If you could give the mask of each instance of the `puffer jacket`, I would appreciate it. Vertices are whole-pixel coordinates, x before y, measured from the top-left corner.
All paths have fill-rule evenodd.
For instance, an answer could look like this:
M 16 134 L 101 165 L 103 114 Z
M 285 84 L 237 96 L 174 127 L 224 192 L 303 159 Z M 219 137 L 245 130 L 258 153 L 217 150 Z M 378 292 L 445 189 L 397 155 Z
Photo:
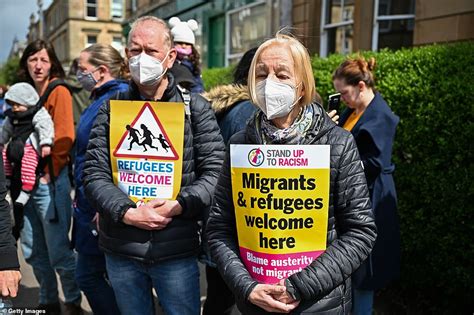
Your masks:
M 191 115 L 185 119 L 182 177 L 181 187 L 177 200 L 183 209 L 182 214 L 174 217 L 165 229 L 156 231 L 143 230 L 123 223 L 122 219 L 126 210 L 137 205 L 113 183 L 110 161 L 109 142 L 110 104 L 106 102 L 100 109 L 90 136 L 83 176 L 86 193 L 92 205 L 100 214 L 99 247 L 106 252 L 115 254 L 150 263 L 162 260 L 187 257 L 198 254 L 199 248 L 199 229 L 198 222 L 203 210 L 211 204 L 211 200 L 221 167 L 225 149 L 215 117 L 208 102 L 198 94 L 191 93 L 190 107 Z M 168 85 L 160 102 L 183 102 L 182 96 L 176 85 L 172 75 L 168 74 Z M 119 94 L 116 98 L 124 100 L 138 100 L 142 99 L 136 86 L 132 82 L 129 91 Z
M 248 120 L 254 113 L 257 108 L 249 101 L 250 97 L 247 86 L 236 84 L 230 84 L 226 85 L 220 85 L 213 88 L 202 95 L 211 102 L 212 109 L 214 110 L 219 127 L 225 144 L 228 143 L 232 135 L 245 128 Z M 207 233 L 205 233 L 206 225 L 209 215 L 209 208 L 204 212 L 203 223 L 202 252 L 200 256 L 200 261 L 211 267 L 216 267 L 215 263 L 212 261 L 208 244 Z
M 20 266 L 18 258 L 16 243 L 12 233 L 12 224 L 10 213 L 10 206 L 6 198 L 7 194 L 6 183 L 3 164 L 3 155 L 0 155 L 0 258 L 0 271 L 7 270 L 19 270 Z
M 327 242 L 327 250 L 300 272 L 289 276 L 288 291 L 302 301 L 292 314 L 348 314 L 351 307 L 351 291 L 350 276 L 370 253 L 376 237 L 376 230 L 364 173 L 356 145 L 351 134 L 334 124 L 319 104 L 312 104 L 314 111 L 313 124 L 301 144 L 330 145 L 330 187 Z M 208 234 L 212 256 L 229 288 L 234 292 L 239 309 L 245 314 L 266 314 L 264 310 L 248 302 L 249 295 L 258 282 L 251 278 L 239 256 L 239 248 L 235 223 L 235 216 L 232 195 L 229 155 L 227 152 L 224 164 L 216 189 L 215 197 L 208 222 Z M 259 144 L 263 143 L 259 132 L 255 129 L 256 121 L 260 119 L 261 113 L 257 113 L 245 129 L 231 138 L 231 144 Z

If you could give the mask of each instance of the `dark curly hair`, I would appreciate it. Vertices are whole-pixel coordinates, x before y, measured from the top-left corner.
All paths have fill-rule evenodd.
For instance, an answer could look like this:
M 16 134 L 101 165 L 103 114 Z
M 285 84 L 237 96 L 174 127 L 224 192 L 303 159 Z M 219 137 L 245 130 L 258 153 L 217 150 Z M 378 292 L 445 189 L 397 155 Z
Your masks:
M 200 65 L 201 67 L 200 60 L 200 55 L 196 48 L 195 49 L 194 45 L 191 45 L 192 49 L 192 52 L 190 56 L 189 54 L 189 59 L 193 65 L 193 75 L 199 75 L 201 74 L 201 70 Z

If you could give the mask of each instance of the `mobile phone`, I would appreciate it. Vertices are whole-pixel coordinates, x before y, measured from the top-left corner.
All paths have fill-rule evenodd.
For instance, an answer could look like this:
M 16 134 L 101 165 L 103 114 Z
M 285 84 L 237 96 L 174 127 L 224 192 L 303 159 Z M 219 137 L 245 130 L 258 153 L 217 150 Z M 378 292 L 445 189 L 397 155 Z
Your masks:
M 328 112 L 331 112 L 332 110 L 336 110 L 338 114 L 339 113 L 340 105 L 340 93 L 336 93 L 329 96 L 328 107 Z

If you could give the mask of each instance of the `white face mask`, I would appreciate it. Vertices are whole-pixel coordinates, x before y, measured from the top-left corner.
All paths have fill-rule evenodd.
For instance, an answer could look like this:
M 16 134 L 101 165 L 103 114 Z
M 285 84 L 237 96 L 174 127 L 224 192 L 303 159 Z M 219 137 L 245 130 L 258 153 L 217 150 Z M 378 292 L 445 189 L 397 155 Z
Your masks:
M 296 96 L 295 87 L 285 83 L 281 83 L 267 78 L 267 79 L 257 83 L 256 88 L 256 95 L 259 107 L 269 120 L 276 118 L 283 117 L 290 113 L 293 108 L 299 99 L 295 100 Z
M 152 86 L 159 82 L 162 77 L 165 73 L 163 66 L 163 62 L 143 52 L 141 54 L 134 56 L 129 59 L 129 67 L 132 78 L 135 83 L 148 86 Z M 169 52 L 168 52 L 163 60 L 167 58 Z

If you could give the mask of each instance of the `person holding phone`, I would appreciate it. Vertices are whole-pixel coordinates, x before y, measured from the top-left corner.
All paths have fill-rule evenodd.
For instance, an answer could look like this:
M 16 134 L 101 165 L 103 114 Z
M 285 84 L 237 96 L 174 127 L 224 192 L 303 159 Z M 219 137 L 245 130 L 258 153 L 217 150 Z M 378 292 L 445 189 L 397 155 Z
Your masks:
M 341 95 L 340 93 L 337 93 L 330 95 L 328 101 L 328 112 L 336 111 L 338 114 L 340 111 L 340 99 Z
M 400 268 L 400 239 L 399 222 L 397 214 L 397 197 L 392 174 L 395 168 L 391 161 L 392 149 L 396 129 L 399 119 L 392 111 L 379 92 L 376 91 L 373 72 L 375 65 L 375 59 L 371 58 L 367 61 L 362 57 L 345 60 L 335 71 L 332 78 L 335 89 L 340 93 L 342 99 L 348 108 L 341 114 L 339 125 L 352 133 L 355 139 L 363 165 L 368 185 L 378 233 L 373 251 L 357 271 L 352 275 L 353 287 L 353 315 L 372 314 L 373 296 L 375 290 L 383 288 L 392 280 L 398 277 Z
M 328 99 L 327 113 L 331 120 L 337 124 L 339 123 L 340 102 L 340 93 L 336 93 L 331 95 L 330 95 Z M 320 103 L 323 104 L 322 99 L 321 99 Z

